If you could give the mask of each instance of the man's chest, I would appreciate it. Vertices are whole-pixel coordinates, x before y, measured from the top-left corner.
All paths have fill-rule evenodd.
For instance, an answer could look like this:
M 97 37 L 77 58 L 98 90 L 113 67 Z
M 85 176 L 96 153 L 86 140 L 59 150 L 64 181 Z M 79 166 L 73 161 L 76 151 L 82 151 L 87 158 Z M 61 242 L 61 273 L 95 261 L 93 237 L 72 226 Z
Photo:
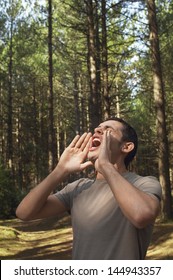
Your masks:
M 112 192 L 109 188 L 109 186 L 103 187 L 104 186 L 96 187 L 92 186 L 92 188 L 85 190 L 75 197 L 73 202 L 72 213 L 72 223 L 76 225 L 79 228 L 85 229 L 92 228 L 92 229 L 97 228 L 95 229 L 101 228 L 107 226 L 111 223 L 111 221 L 116 219 L 116 217 L 120 210 L 114 197 Z

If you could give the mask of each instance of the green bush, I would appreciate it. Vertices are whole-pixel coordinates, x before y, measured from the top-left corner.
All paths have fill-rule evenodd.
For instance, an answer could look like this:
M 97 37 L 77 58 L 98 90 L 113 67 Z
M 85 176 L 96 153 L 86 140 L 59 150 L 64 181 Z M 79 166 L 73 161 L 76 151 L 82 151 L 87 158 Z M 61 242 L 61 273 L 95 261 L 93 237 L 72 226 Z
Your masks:
M 9 171 L 5 169 L 0 165 L 0 219 L 4 219 L 11 218 L 15 216 L 15 210 L 18 204 L 22 197 L 22 194 L 20 190 L 16 190 L 15 185 L 14 187 L 13 183 L 10 171 Z

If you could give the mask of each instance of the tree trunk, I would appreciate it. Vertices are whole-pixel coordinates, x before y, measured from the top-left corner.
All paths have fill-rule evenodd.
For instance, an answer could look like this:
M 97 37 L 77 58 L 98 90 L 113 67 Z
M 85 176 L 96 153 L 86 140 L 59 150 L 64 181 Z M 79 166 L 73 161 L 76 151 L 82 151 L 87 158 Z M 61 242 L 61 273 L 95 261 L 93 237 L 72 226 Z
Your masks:
M 39 149 L 38 151 L 39 143 L 39 134 L 38 117 L 37 99 L 37 93 L 35 79 L 33 79 L 33 98 L 32 96 L 33 102 L 33 108 L 34 122 L 33 127 L 34 125 L 33 139 L 34 143 L 35 157 L 34 155 L 35 161 L 36 173 L 35 180 L 35 184 L 38 184 L 39 182 L 39 168 L 40 170 L 39 161 Z
M 103 84 L 102 86 L 103 90 L 103 94 L 104 112 L 104 118 L 109 118 L 110 116 L 110 100 L 109 96 L 108 77 L 108 62 L 107 43 L 107 35 L 106 16 L 106 1 L 104 0 L 102 0 L 102 74 Z
M 50 125 L 49 136 L 49 167 L 51 171 L 56 165 L 57 161 L 57 148 L 56 133 L 54 123 L 54 103 L 53 84 L 53 74 L 52 55 L 52 0 L 48 0 L 48 47 L 49 67 L 49 96 L 48 94 L 49 100 L 49 121 Z
M 104 114 L 103 113 L 102 99 L 101 82 L 101 51 L 100 34 L 100 12 L 99 7 L 100 1 L 98 0 L 93 1 L 95 2 L 94 16 L 95 20 L 95 33 L 96 41 L 95 39 L 96 57 L 96 70 L 97 68 L 96 75 L 96 80 L 97 86 L 98 100 L 99 112 L 101 120 Z
M 87 14 L 88 24 L 88 65 L 90 81 L 90 108 L 89 110 L 90 112 L 91 130 L 96 127 L 99 123 L 101 118 L 100 113 L 101 108 L 100 107 L 101 102 L 100 101 L 100 92 L 98 91 L 97 78 L 98 72 L 96 58 L 96 36 L 94 20 L 94 12 L 93 1 L 91 0 L 87 0 L 89 1 L 86 1 Z
M 171 204 L 171 191 L 169 171 L 169 154 L 167 132 L 166 124 L 165 107 L 165 94 L 162 75 L 161 62 L 159 44 L 158 31 L 156 13 L 156 8 L 154 0 L 147 0 L 148 13 L 150 32 L 150 39 L 152 56 L 153 78 L 153 82 L 154 98 L 156 110 L 156 123 L 158 146 L 158 158 L 159 156 L 158 162 L 160 182 L 162 186 L 163 190 L 163 219 L 167 219 L 171 218 L 172 213 Z
M 13 126 L 12 122 L 13 118 L 13 103 L 12 88 L 12 84 L 13 74 L 12 70 L 13 64 L 13 19 L 11 19 L 10 32 L 10 43 L 9 56 L 8 75 L 8 118 L 7 116 L 8 120 L 7 125 L 8 125 L 7 136 L 7 162 L 8 166 L 12 171 L 12 172 L 14 176 L 13 169 Z
M 78 77 L 77 71 L 74 69 L 73 77 L 74 83 L 74 97 L 75 113 L 75 128 L 76 134 L 80 134 L 81 132 L 80 121 L 81 123 L 80 116 L 81 118 L 80 114 L 79 99 L 79 94 L 78 81 L 77 77 Z

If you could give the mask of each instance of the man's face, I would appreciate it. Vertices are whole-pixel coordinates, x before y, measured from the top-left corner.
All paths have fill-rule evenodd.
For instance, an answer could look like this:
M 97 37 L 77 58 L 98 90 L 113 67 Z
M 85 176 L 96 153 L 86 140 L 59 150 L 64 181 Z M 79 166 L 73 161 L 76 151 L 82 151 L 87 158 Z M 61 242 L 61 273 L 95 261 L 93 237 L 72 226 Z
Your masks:
M 96 128 L 95 127 L 94 133 L 92 139 L 91 147 L 90 147 L 88 155 L 88 159 L 91 160 L 95 161 L 98 157 L 101 146 L 101 145 L 103 139 L 103 135 L 106 130 L 109 130 L 111 133 L 111 140 L 110 147 L 113 157 L 120 153 L 120 148 L 122 141 L 122 136 L 123 136 L 122 132 L 123 126 L 120 122 L 112 120 L 109 120 L 102 123 Z

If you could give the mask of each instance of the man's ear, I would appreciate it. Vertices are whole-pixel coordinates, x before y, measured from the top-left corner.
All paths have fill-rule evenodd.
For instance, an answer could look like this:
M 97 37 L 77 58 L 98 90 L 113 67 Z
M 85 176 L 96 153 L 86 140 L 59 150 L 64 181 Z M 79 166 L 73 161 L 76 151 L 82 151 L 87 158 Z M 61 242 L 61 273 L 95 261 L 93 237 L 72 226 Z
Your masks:
M 134 143 L 132 142 L 127 142 L 123 144 L 121 150 L 122 148 L 122 152 L 127 153 L 131 152 L 134 148 Z

